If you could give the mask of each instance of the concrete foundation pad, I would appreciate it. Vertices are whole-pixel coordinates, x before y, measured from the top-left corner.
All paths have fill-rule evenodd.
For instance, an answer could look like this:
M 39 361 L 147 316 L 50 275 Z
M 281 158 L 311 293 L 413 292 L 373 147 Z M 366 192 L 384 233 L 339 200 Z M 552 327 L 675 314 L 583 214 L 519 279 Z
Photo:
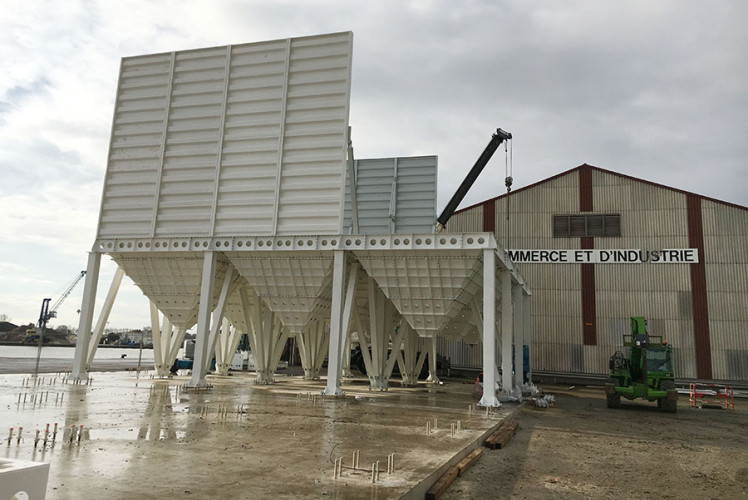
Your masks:
M 468 408 L 475 403 L 471 385 L 455 382 L 434 386 L 399 387 L 396 380 L 387 392 L 370 392 L 365 378 L 345 380 L 343 397 L 322 397 L 325 381 L 311 381 L 298 377 L 277 377 L 276 385 L 254 385 L 254 372 L 236 372 L 231 376 L 208 375 L 209 390 L 186 390 L 187 376 L 153 380 L 148 373 L 92 373 L 92 385 L 74 385 L 62 375 L 40 376 L 38 384 L 26 375 L 0 375 L 0 427 L 0 437 L 13 426 L 10 440 L 0 440 L 0 457 L 50 463 L 48 498 L 114 499 L 194 496 L 198 498 L 264 498 L 297 496 L 345 498 L 377 498 L 420 497 L 441 471 L 477 446 L 515 408 L 508 404 L 487 414 L 483 408 L 471 413 Z M 342 475 L 334 480 L 334 461 L 343 457 Z M 378 461 L 380 474 L 377 483 L 372 483 L 371 467 Z M 387 473 L 388 455 L 394 453 L 395 472 Z M 359 468 L 352 469 L 352 455 L 359 449 Z M 459 421 L 461 430 L 452 436 L 452 425 Z M 59 424 L 56 439 L 51 438 L 55 421 Z M 46 446 L 44 440 L 46 424 L 51 424 Z M 17 440 L 18 427 L 24 427 L 21 439 Z M 36 430 L 41 430 L 35 446 Z

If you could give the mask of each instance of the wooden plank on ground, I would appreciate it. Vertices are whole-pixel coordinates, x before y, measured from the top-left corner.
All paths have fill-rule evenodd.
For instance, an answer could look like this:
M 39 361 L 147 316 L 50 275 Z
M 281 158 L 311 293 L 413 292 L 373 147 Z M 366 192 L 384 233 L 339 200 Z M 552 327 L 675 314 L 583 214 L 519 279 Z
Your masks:
M 428 491 L 425 496 L 426 500 L 435 500 L 441 497 L 442 494 L 446 491 L 449 486 L 459 474 L 459 470 L 456 466 L 452 466 L 447 471 Z
M 476 449 L 460 461 L 456 466 L 458 469 L 460 475 L 468 469 L 482 456 L 483 452 L 482 448 Z
M 485 446 L 491 449 L 500 449 L 506 445 L 512 437 L 515 431 L 519 428 L 519 424 L 513 421 L 511 422 L 504 422 L 485 442 Z

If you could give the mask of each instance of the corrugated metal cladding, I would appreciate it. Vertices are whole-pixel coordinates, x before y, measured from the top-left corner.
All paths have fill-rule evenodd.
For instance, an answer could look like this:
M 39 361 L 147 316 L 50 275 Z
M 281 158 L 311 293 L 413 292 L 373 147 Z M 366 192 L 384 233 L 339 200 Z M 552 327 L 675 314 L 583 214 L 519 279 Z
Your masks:
M 352 32 L 124 58 L 121 65 L 98 232 L 98 238 L 173 236 L 234 236 L 264 234 L 335 234 L 341 231 L 350 88 Z
M 595 264 L 596 343 L 583 346 L 580 264 L 516 264 L 533 291 L 533 339 L 532 360 L 533 370 L 606 375 L 609 356 L 622 348 L 622 335 L 629 332 L 629 317 L 646 316 L 650 334 L 663 336 L 674 346 L 676 375 L 681 378 L 697 378 L 697 360 L 711 355 L 711 377 L 716 380 L 748 381 L 748 257 L 748 209 L 700 197 L 705 252 L 699 257 L 705 265 L 708 320 L 708 332 L 696 332 L 692 289 L 693 264 Z M 592 189 L 592 214 L 615 213 L 621 216 L 621 237 L 594 237 L 594 249 L 627 249 L 658 250 L 670 248 L 689 248 L 689 225 L 686 193 L 598 168 L 583 166 L 490 201 L 495 207 L 495 233 L 500 246 L 517 249 L 580 249 L 581 238 L 552 238 L 552 215 L 580 213 L 580 169 L 590 169 Z M 484 227 L 484 203 L 456 213 L 448 223 L 449 232 L 478 231 Z M 443 346 L 444 352 L 456 355 L 452 363 L 480 367 L 481 361 L 470 356 L 467 348 L 456 344 Z M 710 353 L 697 352 L 695 338 L 707 333 Z
M 437 156 L 420 156 L 377 159 L 363 159 L 355 161 L 357 203 L 360 234 L 427 233 L 434 232 L 436 216 Z M 352 232 L 350 187 L 348 176 L 346 178 L 344 233 Z
M 706 258 L 706 277 L 708 293 L 709 325 L 710 330 L 712 371 L 714 379 L 737 380 L 748 380 L 748 306 L 748 226 L 748 212 L 708 200 L 702 200 L 703 235 Z

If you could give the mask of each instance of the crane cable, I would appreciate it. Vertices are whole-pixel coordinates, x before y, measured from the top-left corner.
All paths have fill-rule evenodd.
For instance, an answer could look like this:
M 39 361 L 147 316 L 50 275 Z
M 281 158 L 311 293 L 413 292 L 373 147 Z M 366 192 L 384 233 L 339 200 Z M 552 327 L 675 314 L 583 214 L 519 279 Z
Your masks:
M 513 170 L 513 152 L 511 140 L 512 139 L 505 141 L 505 185 L 507 190 L 506 197 L 506 213 L 505 236 L 505 252 L 508 252 L 509 248 L 509 233 L 510 209 L 509 196 L 513 182 L 512 172 Z

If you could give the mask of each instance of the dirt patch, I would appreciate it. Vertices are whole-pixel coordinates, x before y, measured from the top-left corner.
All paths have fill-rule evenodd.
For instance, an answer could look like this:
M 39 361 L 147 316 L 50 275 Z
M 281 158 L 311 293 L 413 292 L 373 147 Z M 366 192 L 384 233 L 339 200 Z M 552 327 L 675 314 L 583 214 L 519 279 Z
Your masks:
M 506 448 L 501 450 L 487 450 L 476 465 L 453 483 L 442 498 L 448 500 L 471 498 L 656 498 L 688 499 L 694 498 L 747 498 L 748 491 L 748 401 L 736 401 L 735 410 L 696 409 L 689 406 L 687 396 L 680 395 L 677 415 L 660 412 L 653 403 L 625 402 L 622 410 L 607 409 L 603 388 L 576 388 L 544 386 L 545 390 L 556 395 L 557 407 L 547 409 L 523 408 L 517 415 L 521 428 Z

